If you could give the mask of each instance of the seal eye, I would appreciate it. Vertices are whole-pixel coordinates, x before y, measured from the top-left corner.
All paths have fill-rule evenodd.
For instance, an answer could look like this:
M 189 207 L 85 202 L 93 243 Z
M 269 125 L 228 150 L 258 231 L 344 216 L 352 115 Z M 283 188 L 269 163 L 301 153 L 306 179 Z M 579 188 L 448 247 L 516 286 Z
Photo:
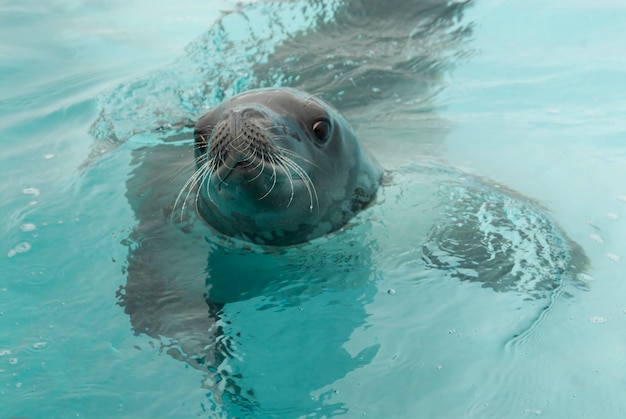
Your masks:
M 326 143 L 330 138 L 331 130 L 331 126 L 329 121 L 324 119 L 320 119 L 313 123 L 312 128 L 313 132 L 320 143 Z

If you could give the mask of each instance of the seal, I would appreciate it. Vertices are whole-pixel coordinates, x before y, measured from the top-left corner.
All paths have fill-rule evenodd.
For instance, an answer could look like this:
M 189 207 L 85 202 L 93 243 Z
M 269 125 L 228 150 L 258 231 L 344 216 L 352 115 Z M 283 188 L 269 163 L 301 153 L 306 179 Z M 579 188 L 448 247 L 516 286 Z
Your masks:
M 383 171 L 374 158 L 365 151 L 348 122 L 333 106 L 310 94 L 287 88 L 269 88 L 249 91 L 233 97 L 202 116 L 196 124 L 194 133 L 196 169 L 179 195 L 197 186 L 196 203 L 198 214 L 209 225 L 222 234 L 265 245 L 284 246 L 299 244 L 324 235 L 341 228 L 357 213 L 371 203 L 381 182 Z

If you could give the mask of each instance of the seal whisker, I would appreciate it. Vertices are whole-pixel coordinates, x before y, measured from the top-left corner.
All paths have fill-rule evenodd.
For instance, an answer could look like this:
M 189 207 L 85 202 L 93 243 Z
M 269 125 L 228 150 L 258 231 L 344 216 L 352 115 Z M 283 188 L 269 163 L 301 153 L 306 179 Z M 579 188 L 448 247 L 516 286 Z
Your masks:
M 213 198 L 212 198 L 210 190 L 210 178 L 215 171 L 216 170 L 212 167 L 208 167 L 206 171 L 203 174 L 199 182 L 200 186 L 206 183 L 206 187 L 207 195 L 208 199 L 215 205 L 217 205 Z M 196 208 L 200 195 L 200 187 L 197 188 L 196 199 Z
M 248 147 L 249 149 L 251 145 L 251 141 L 245 141 L 244 144 L 245 145 L 242 150 L 238 147 L 241 145 L 239 141 L 242 137 L 243 138 L 246 132 L 242 130 L 242 132 L 238 134 L 235 138 L 228 142 L 227 146 L 232 149 L 241 153 L 247 152 Z
M 255 169 L 258 169 L 260 165 L 264 166 L 261 168 L 256 176 L 248 181 L 249 183 L 252 182 L 258 178 L 264 172 L 265 168 L 265 159 L 264 154 L 261 150 L 260 163 L 255 166 Z
M 244 167 L 248 167 L 254 164 L 254 156 L 258 154 L 258 150 L 256 148 L 252 148 L 250 154 L 243 157 L 242 160 L 247 162 L 248 163 L 242 166 Z
M 182 205 L 180 211 L 180 220 L 182 221 L 187 201 L 192 191 L 197 187 L 199 179 L 206 170 L 206 165 L 203 165 L 194 172 L 185 183 L 181 189 L 175 200 L 172 213 L 172 217 L 174 217 L 174 214 L 180 200 L 184 192 L 187 191 L 187 193 L 182 201 Z
M 260 201 L 267 197 L 273 190 L 276 184 L 277 179 L 277 175 L 276 168 L 275 164 L 270 161 L 272 165 L 272 174 L 271 179 L 272 177 L 273 182 L 269 190 L 262 196 L 257 200 Z
M 199 125 L 196 127 L 196 131 L 213 132 L 213 131 L 217 126 L 217 124 L 208 123 L 205 125 Z M 205 138 L 203 134 L 199 134 L 202 139 L 205 140 Z
M 181 220 L 183 211 L 184 213 L 185 203 L 193 187 L 200 172 L 201 172 L 205 169 L 200 168 L 194 172 L 185 183 L 181 189 L 175 200 L 174 205 L 174 211 L 178 206 L 178 204 L 184 192 L 187 191 L 187 194 L 182 202 L 181 211 Z
M 316 189 L 314 184 L 312 180 L 308 174 L 296 163 L 292 160 L 285 156 L 280 155 L 276 157 L 288 168 L 292 169 L 298 176 L 303 182 L 309 194 L 310 202 L 309 211 L 312 212 L 314 204 L 314 197 L 318 212 L 319 210 L 319 201 Z
M 215 166 L 214 171 L 213 169 L 212 173 L 215 173 L 220 182 L 227 186 L 230 185 L 225 180 L 221 178 L 220 172 L 216 169 L 220 166 L 218 165 L 222 165 L 226 167 L 231 170 L 235 168 L 233 167 L 228 166 L 224 160 L 222 159 L 220 159 L 220 164 L 216 163 Z
M 287 156 L 291 156 L 303 161 L 311 165 L 320 170 L 325 172 L 326 171 L 314 162 L 303 157 L 299 154 L 283 147 L 279 146 L 273 146 L 283 154 Z
M 291 171 L 280 161 L 276 159 L 272 158 L 280 168 L 288 175 L 287 177 L 290 185 L 291 191 L 290 198 L 288 202 L 286 207 L 289 208 L 293 200 L 295 194 L 295 190 L 293 182 L 293 179 L 291 175 Z

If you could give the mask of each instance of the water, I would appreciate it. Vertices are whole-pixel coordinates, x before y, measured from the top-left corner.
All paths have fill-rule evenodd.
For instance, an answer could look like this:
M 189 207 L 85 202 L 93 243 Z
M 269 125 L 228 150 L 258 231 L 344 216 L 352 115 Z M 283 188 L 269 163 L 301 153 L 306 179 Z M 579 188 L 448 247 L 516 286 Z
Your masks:
M 70 2 L 4 4 L 2 8 L 2 49 L 0 114 L 3 230 L 0 293 L 0 417 L 234 417 L 370 416 L 380 417 L 620 417 L 624 415 L 625 315 L 623 274 L 626 192 L 622 180 L 626 171 L 624 111 L 626 102 L 623 18 L 626 10 L 620 3 L 478 1 L 468 5 L 431 2 L 380 8 L 372 1 L 238 5 L 227 1 L 204 4 L 190 0 L 171 6 L 140 1 L 109 4 Z M 222 98 L 251 87 L 286 84 L 315 92 L 336 105 L 354 125 L 363 141 L 395 175 L 375 206 L 343 232 L 285 253 L 231 252 L 208 241 L 197 222 L 182 230 L 164 214 L 189 170 L 189 123 Z M 484 282 L 472 280 L 472 273 L 487 273 L 482 255 L 458 246 L 447 252 L 434 244 L 471 236 L 468 229 L 449 229 L 452 220 L 477 213 L 473 205 L 490 202 L 491 223 L 476 224 L 470 216 L 465 227 L 498 225 L 501 242 L 525 257 L 530 278 L 558 278 L 559 260 L 581 265 L 560 279 L 535 282 L 499 274 Z M 227 304 L 210 315 L 203 297 L 208 268 Z M 236 10 L 216 24 L 222 10 Z M 531 233 L 525 240 L 514 234 L 520 230 Z M 481 259 L 479 268 L 463 265 Z M 575 245 L 563 256 L 568 239 Z M 206 364 L 220 364 L 215 373 Z

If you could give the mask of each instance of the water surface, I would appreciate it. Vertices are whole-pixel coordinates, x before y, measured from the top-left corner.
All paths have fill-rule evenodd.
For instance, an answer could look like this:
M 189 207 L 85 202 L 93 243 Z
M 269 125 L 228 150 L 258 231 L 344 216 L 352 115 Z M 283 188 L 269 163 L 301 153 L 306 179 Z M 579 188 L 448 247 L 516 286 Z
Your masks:
M 264 3 L 242 6 L 226 1 L 203 4 L 189 0 L 172 6 L 137 1 L 103 4 L 87 2 L 19 3 L 2 5 L 0 103 L 3 232 L 0 289 L 0 396 L 1 416 L 56 417 L 233 417 L 371 416 L 378 417 L 622 417 L 626 337 L 623 275 L 626 151 L 623 141 L 626 100 L 623 20 L 626 10 L 620 3 L 477 1 L 473 3 L 416 2 L 394 9 L 372 1 Z M 201 316 L 207 264 L 228 271 L 230 256 L 214 250 L 196 225 L 189 236 L 177 229 L 163 230 L 173 242 L 155 241 L 143 253 L 135 248 L 151 209 L 160 209 L 185 175 L 191 121 L 221 99 L 241 90 L 268 85 L 287 85 L 307 89 L 334 103 L 353 123 L 361 139 L 396 176 L 379 203 L 343 233 L 310 245 L 306 258 L 295 250 L 283 255 L 232 256 L 253 265 L 258 260 L 280 274 L 279 280 L 257 288 L 253 277 L 212 322 Z M 511 201 L 537 213 L 538 233 L 553 227 L 580 247 L 590 260 L 576 280 L 557 284 L 540 297 L 526 287 L 501 290 L 459 276 L 422 258 L 433 225 L 462 206 L 436 212 L 443 185 L 458 185 L 499 206 Z M 168 267 L 183 280 L 152 294 L 149 282 L 133 281 L 133 259 Z M 217 376 L 170 349 L 188 348 L 214 338 L 224 342 L 203 352 L 222 360 Z M 147 299 L 150 310 L 129 311 L 120 295 L 131 284 L 139 284 L 133 296 Z M 176 328 L 161 337 L 137 330 L 141 319 L 163 320 L 160 331 Z M 175 296 L 188 311 L 169 312 L 149 297 Z M 148 175 L 161 163 L 176 170 L 171 184 L 156 181 Z M 154 202 L 139 199 L 142 185 L 166 193 Z M 187 262 L 181 265 L 157 259 L 165 254 Z

